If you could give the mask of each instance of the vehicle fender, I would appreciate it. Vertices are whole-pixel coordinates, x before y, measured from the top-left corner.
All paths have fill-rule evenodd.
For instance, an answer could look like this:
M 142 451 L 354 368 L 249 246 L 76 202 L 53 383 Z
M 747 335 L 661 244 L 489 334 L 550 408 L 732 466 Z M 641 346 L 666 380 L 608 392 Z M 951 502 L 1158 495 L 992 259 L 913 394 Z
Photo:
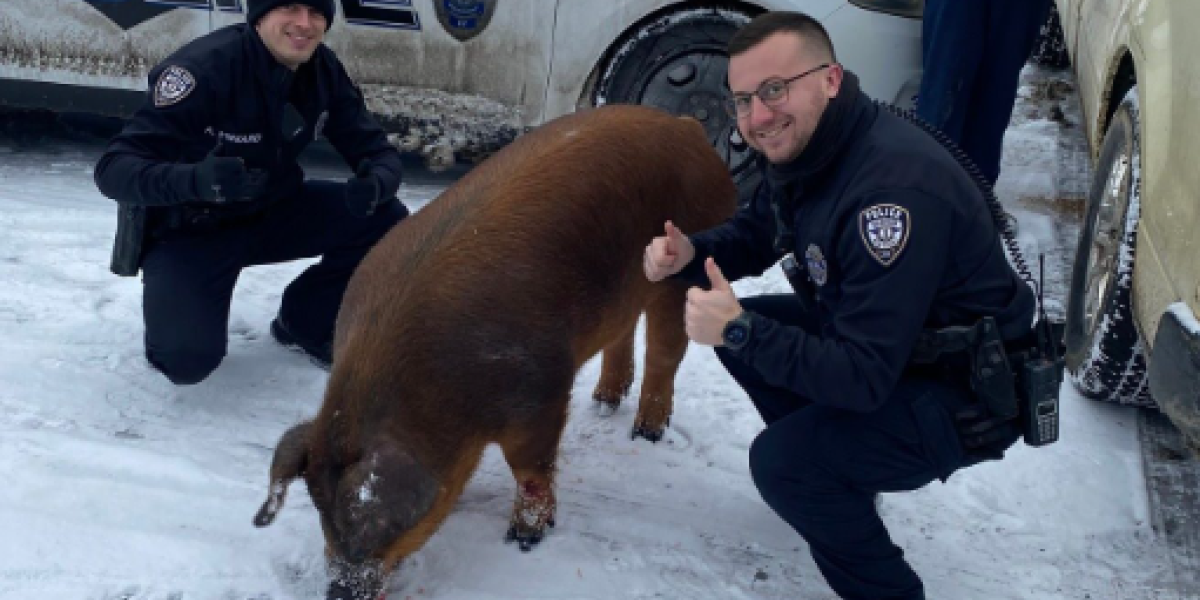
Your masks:
M 1181 302 L 1170 306 L 1159 321 L 1156 342 L 1149 363 L 1149 382 L 1151 393 L 1162 410 L 1191 442 L 1194 448 L 1200 449 L 1200 323 L 1190 308 Z

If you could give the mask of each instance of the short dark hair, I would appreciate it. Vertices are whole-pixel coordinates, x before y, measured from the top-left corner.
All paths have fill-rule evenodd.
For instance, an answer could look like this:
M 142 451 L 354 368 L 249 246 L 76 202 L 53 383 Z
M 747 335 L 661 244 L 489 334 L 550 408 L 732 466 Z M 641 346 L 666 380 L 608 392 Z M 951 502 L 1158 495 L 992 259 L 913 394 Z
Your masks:
M 742 53 L 756 46 L 772 35 L 782 32 L 797 34 L 807 44 L 811 44 L 819 50 L 826 50 L 830 61 L 837 62 L 832 42 L 826 30 L 820 22 L 804 13 L 781 11 L 774 11 L 761 14 L 736 31 L 728 43 L 727 50 L 731 57 Z

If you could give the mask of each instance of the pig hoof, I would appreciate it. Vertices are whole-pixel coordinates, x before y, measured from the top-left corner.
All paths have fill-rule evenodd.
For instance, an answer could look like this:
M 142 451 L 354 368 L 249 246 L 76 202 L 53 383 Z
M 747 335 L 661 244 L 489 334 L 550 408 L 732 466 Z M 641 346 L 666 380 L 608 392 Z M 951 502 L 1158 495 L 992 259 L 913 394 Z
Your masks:
M 615 402 L 596 398 L 597 412 L 598 416 L 604 418 L 610 417 L 616 413 L 620 404 L 619 400 Z
M 662 439 L 664 433 L 664 429 L 655 429 L 648 427 L 639 425 L 634 427 L 631 434 L 631 439 L 635 439 L 641 437 L 653 443 L 656 443 Z
M 509 528 L 505 538 L 505 543 L 517 542 L 519 549 L 523 552 L 528 552 L 543 539 L 543 533 L 539 531 L 527 532 L 518 532 L 516 525 Z

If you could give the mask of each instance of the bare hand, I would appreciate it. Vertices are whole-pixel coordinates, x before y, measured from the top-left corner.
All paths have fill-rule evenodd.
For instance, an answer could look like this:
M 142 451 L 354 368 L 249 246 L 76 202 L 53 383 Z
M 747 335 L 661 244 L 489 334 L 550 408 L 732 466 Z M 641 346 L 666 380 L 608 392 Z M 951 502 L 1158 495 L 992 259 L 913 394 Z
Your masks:
M 654 238 L 646 248 L 644 254 L 644 271 L 648 279 L 652 282 L 657 282 L 677 273 L 685 267 L 695 256 L 695 249 L 689 239 L 670 221 L 665 221 L 665 235 Z
M 722 333 L 727 323 L 742 313 L 742 309 L 730 285 L 713 259 L 709 257 L 705 263 L 705 269 L 711 284 L 711 289 L 707 291 L 695 286 L 688 291 L 685 313 L 685 324 L 687 334 L 691 340 L 704 345 L 715 346 L 723 345 Z

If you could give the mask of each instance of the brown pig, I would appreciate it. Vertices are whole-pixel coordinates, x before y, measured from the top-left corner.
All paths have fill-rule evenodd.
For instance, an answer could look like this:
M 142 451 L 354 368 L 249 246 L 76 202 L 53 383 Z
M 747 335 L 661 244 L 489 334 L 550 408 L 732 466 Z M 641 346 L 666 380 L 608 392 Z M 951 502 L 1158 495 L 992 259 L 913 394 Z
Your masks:
M 527 551 L 553 523 L 556 507 L 553 477 L 574 377 L 583 364 L 603 349 L 602 374 L 592 397 L 614 408 L 629 390 L 634 376 L 634 335 L 640 314 L 646 313 L 645 367 L 633 434 L 658 441 L 672 412 L 674 377 L 687 346 L 683 315 L 686 285 L 676 280 L 650 284 L 642 270 L 643 250 L 669 219 L 686 233 L 715 226 L 734 213 L 736 188 L 698 123 L 643 106 L 612 106 L 558 118 L 528 133 L 469 172 L 435 200 L 395 228 L 374 247 L 352 277 L 338 317 L 333 364 L 322 407 L 314 419 L 291 428 L 278 443 L 270 472 L 270 496 L 254 520 L 259 527 L 269 524 L 283 505 L 285 490 L 294 477 L 303 476 L 323 526 L 333 578 L 328 598 L 374 599 L 400 560 L 419 549 L 447 517 L 489 443 L 499 444 L 518 484 L 507 536 Z

